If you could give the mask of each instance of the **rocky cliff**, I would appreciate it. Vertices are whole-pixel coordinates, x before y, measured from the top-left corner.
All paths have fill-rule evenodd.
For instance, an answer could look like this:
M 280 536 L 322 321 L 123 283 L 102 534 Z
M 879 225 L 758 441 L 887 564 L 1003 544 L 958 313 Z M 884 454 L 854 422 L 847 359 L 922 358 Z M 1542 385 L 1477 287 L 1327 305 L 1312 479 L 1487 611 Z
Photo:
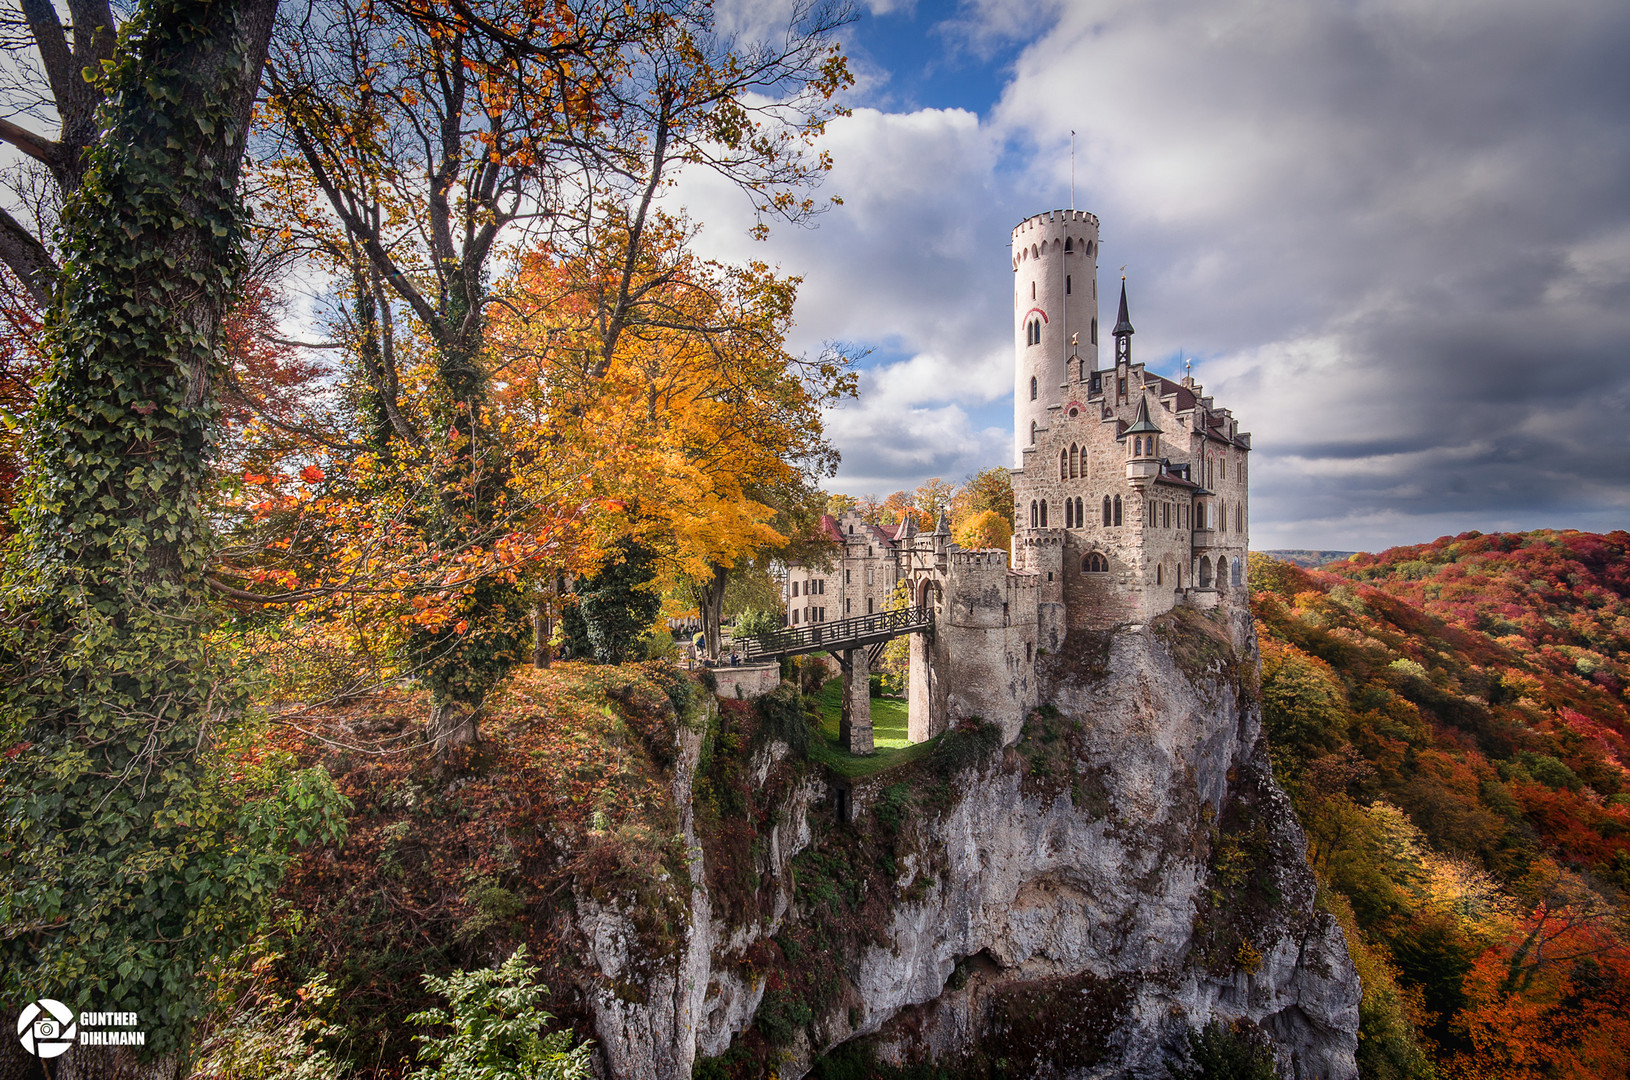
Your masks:
M 856 777 L 802 745 L 789 696 L 750 709 L 726 701 L 705 726 L 682 730 L 673 790 L 691 860 L 689 922 L 654 956 L 638 928 L 639 914 L 578 897 L 566 936 L 588 972 L 579 983 L 608 1072 L 619 1077 L 756 1076 L 773 1064 L 781 1076 L 802 1076 L 833 1052 L 883 1068 L 931 1062 L 953 1075 L 1161 1077 L 1187 1032 L 1215 1019 L 1248 1022 L 1270 1038 L 1282 1071 L 1293 1077 L 1353 1077 L 1360 988 L 1338 926 L 1317 908 L 1301 830 L 1270 774 L 1256 701 L 1256 655 L 1249 618 L 1178 610 L 1156 622 L 1099 636 L 1073 635 L 1062 653 L 1040 659 L 1045 701 L 1008 746 L 993 725 L 964 724 L 894 768 Z

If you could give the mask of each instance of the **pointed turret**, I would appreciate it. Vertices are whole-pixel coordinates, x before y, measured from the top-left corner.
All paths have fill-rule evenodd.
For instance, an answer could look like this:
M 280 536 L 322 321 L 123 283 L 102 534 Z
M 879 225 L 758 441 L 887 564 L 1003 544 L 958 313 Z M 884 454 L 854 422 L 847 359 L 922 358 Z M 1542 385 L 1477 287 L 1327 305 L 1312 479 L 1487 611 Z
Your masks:
M 893 538 L 896 542 L 909 544 L 914 539 L 918 532 L 914 514 L 908 512 L 903 514 L 903 518 Z
M 949 536 L 951 533 L 951 528 L 948 511 L 942 510 L 937 522 L 935 532 L 940 535 Z
M 1153 423 L 1148 409 L 1148 399 L 1145 397 L 1140 399 L 1140 403 L 1132 425 L 1128 428 L 1125 434 L 1133 436 L 1151 434 L 1157 435 L 1162 434 L 1162 430 Z
M 1127 457 L 1126 476 L 1134 485 L 1143 486 L 1160 474 L 1161 466 L 1158 458 L 1161 429 L 1152 422 L 1148 405 L 1148 397 L 1140 397 L 1138 409 L 1133 422 L 1123 434 Z
M 1115 361 L 1117 365 L 1131 362 L 1130 338 L 1135 331 L 1130 321 L 1125 280 L 1123 275 L 1118 317 L 1118 321 L 1113 331 L 1115 342 Z

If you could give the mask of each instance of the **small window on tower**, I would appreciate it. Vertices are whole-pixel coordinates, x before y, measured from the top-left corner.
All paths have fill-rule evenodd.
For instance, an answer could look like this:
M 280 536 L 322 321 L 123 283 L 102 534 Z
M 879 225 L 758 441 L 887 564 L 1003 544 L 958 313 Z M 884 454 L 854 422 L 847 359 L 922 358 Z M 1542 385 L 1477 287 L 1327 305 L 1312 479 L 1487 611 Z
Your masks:
M 1096 318 L 1092 318 L 1090 325 L 1090 337 L 1089 339 L 1092 344 L 1097 344 L 1097 322 Z
M 1067 254 L 1073 251 L 1073 238 L 1066 237 L 1064 244 L 1064 250 Z
M 1032 281 L 1032 300 L 1036 299 L 1036 283 Z
M 1037 400 L 1038 394 L 1038 383 L 1037 378 L 1033 377 L 1030 381 L 1030 400 Z
M 1071 295 L 1071 276 L 1066 274 L 1066 295 Z

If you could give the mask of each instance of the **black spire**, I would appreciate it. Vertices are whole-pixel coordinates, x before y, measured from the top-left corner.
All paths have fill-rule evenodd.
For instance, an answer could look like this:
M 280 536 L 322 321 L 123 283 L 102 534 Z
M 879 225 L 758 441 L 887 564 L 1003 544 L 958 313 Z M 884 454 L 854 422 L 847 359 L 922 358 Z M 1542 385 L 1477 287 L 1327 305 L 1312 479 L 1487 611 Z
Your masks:
M 1113 331 L 1115 342 L 1115 361 L 1117 365 L 1131 362 L 1130 336 L 1135 332 L 1129 318 L 1125 279 L 1123 275 L 1120 299 L 1118 322 Z
M 1117 337 L 1134 334 L 1134 328 L 1130 322 L 1125 280 L 1123 276 L 1119 306 L 1118 321 L 1112 333 Z

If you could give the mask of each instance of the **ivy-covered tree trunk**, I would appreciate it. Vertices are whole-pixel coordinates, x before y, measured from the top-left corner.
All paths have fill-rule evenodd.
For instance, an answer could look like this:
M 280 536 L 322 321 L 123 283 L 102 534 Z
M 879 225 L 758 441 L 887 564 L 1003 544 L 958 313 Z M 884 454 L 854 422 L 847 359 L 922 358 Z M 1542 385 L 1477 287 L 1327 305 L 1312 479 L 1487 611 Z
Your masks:
M 729 569 L 719 564 L 711 564 L 711 576 L 699 584 L 692 586 L 692 594 L 697 601 L 703 628 L 705 650 L 709 659 L 718 659 L 721 646 L 722 615 Z
M 107 78 L 102 137 L 89 152 L 84 179 L 62 213 L 65 262 L 46 330 L 52 367 L 33 418 L 33 474 L 21 536 L 6 567 L 0 769 L 0 984 L 9 1003 L 51 994 L 73 1008 L 136 1012 L 148 1034 L 145 1050 L 76 1047 L 56 1063 L 59 1080 L 99 1077 L 171 1078 L 207 993 L 199 978 L 211 957 L 225 955 L 249 933 L 281 871 L 284 833 L 219 789 L 204 759 L 224 694 L 202 636 L 211 530 L 203 502 L 216 415 L 211 391 L 221 320 L 241 272 L 242 213 L 236 194 L 245 135 L 276 7 L 275 0 L 148 0 L 138 9 Z
M 472 312 L 471 289 L 461 266 L 453 265 L 448 275 L 451 282 L 446 325 L 459 328 L 457 335 L 436 342 L 436 370 L 443 398 L 438 407 L 438 425 L 445 430 L 446 459 L 436 481 L 434 516 L 427 530 L 450 555 L 490 543 L 509 475 L 502 450 L 487 429 L 484 418 L 489 396 L 489 376 L 480 358 L 484 321 Z M 489 692 L 522 660 L 531 617 L 525 591 L 512 574 L 490 565 L 462 590 L 454 609 L 461 616 L 447 624 L 414 632 L 408 646 L 433 697 L 428 736 L 438 753 L 479 741 L 479 714 Z

